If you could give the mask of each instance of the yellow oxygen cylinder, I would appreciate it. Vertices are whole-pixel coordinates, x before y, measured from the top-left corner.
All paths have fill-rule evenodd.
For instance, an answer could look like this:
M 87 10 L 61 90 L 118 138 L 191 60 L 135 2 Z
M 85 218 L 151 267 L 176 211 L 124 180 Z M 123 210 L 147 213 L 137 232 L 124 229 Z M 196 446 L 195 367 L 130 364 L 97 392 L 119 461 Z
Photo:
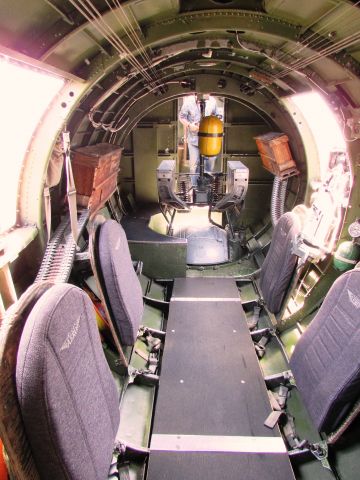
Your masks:
M 211 115 L 202 118 L 200 122 L 198 135 L 199 137 L 199 150 L 201 155 L 208 157 L 214 156 L 218 155 L 221 151 L 223 132 L 223 123 L 217 116 Z

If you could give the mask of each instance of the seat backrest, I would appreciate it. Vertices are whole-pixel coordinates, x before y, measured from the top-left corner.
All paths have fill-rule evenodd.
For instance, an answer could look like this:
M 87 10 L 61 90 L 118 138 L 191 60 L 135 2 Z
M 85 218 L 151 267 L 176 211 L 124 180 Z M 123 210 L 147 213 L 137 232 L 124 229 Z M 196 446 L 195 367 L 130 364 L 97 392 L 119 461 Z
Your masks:
M 126 235 L 121 225 L 113 220 L 107 220 L 98 226 L 95 234 L 94 247 L 94 252 L 96 273 L 111 317 L 110 321 L 114 323 L 123 345 L 134 345 L 143 314 L 143 306 L 142 289 L 138 278 L 135 272 L 132 262 Z
M 63 480 L 68 479 L 78 480 L 87 478 L 102 480 L 107 477 L 111 461 L 114 443 L 119 424 L 119 397 L 114 380 L 105 359 L 97 327 L 92 303 L 86 294 L 77 287 L 66 284 L 57 284 L 48 289 L 38 300 L 29 314 L 22 333 L 18 349 L 16 369 L 16 386 L 19 404 L 26 434 L 41 479 Z
M 25 322 L 29 312 L 44 292 L 52 286 L 51 282 L 44 281 L 31 286 L 27 290 L 16 303 L 8 309 L 5 316 L 2 320 L 0 331 L 0 434 L 11 469 L 12 476 L 18 480 L 39 480 L 39 474 L 34 461 L 26 434 L 18 400 L 15 377 L 18 347 Z
M 268 309 L 273 313 L 278 313 L 280 310 L 297 262 L 297 256 L 292 253 L 293 243 L 297 235 L 301 230 L 301 223 L 299 217 L 290 211 L 281 216 L 274 229 L 270 247 L 260 271 L 260 277 L 259 284 L 262 294 L 264 300 Z
M 335 282 L 329 291 L 321 307 L 309 326 L 296 345 L 290 364 L 299 392 L 312 419 L 318 430 L 328 433 L 335 429 L 360 395 L 360 270 L 356 269 L 342 274 Z

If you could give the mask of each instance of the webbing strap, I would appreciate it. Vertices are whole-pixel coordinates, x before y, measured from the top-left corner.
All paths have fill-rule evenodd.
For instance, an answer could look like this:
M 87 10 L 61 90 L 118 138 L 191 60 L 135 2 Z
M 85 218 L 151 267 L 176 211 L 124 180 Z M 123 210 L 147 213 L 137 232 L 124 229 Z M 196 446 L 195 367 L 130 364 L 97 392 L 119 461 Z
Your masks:
M 257 305 L 254 307 L 253 314 L 251 321 L 248 325 L 250 330 L 257 327 L 259 321 L 261 308 L 261 305 Z
M 148 360 L 148 354 L 143 352 L 140 350 L 136 348 L 134 350 L 135 354 L 136 354 L 141 358 L 146 361 Z
M 47 241 L 49 242 L 51 235 L 51 203 L 50 190 L 48 186 L 44 186 L 44 198 L 45 216 L 47 231 Z
M 212 138 L 216 138 L 223 137 L 223 133 L 213 133 L 203 132 L 199 132 L 198 135 L 200 137 Z
M 129 462 L 124 462 L 118 466 L 118 476 L 119 480 L 130 480 L 130 473 Z
M 117 461 L 111 464 L 107 480 L 130 480 L 130 466 L 128 461 L 122 460 L 118 461 L 117 459 Z
M 305 445 L 308 444 L 307 440 L 301 440 L 298 436 L 295 427 L 294 418 L 291 414 L 286 414 L 286 422 L 282 427 L 282 431 L 285 438 L 288 444 L 291 449 L 296 449 L 301 448 Z
M 109 472 L 108 475 L 107 480 L 130 480 L 130 470 L 129 461 L 126 460 L 122 458 L 120 453 L 119 458 L 115 458 L 113 462 L 110 466 Z
M 69 131 L 64 131 L 62 134 L 63 146 L 65 157 L 65 161 L 67 184 L 67 194 L 69 209 L 72 235 L 75 243 L 77 243 L 78 236 L 77 219 L 76 191 L 74 179 L 71 165 L 70 152 L 70 135 Z

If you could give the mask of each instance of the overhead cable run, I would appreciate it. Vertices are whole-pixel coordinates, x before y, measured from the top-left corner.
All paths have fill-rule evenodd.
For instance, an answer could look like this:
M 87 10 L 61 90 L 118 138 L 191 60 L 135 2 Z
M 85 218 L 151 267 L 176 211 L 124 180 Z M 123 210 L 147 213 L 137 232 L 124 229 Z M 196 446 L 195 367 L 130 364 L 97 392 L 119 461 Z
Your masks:
M 128 8 L 128 12 L 131 13 L 132 21 L 129 18 L 124 8 L 120 3 L 119 0 L 112 0 L 113 4 L 115 8 L 111 7 L 108 0 L 105 0 L 119 24 L 124 30 L 128 37 L 131 41 L 135 49 L 138 49 L 141 56 L 147 65 L 153 76 L 156 80 L 160 80 L 158 74 L 153 67 L 152 61 L 147 52 L 139 36 L 133 26 L 132 22 L 140 29 L 137 20 L 134 15 L 130 7 Z M 121 15 L 118 13 L 121 12 Z
M 286 64 L 281 60 L 268 54 L 262 48 L 250 48 L 245 45 L 244 41 L 240 41 L 238 33 L 236 31 L 236 36 L 237 42 L 242 49 L 264 56 L 271 61 L 279 65 L 283 70 L 275 74 L 271 74 L 270 78 L 274 81 L 282 78 L 292 72 L 302 73 L 298 71 L 301 70 L 320 59 L 339 52 L 342 50 L 360 42 L 360 32 L 356 32 L 343 39 L 336 42 L 306 58 L 298 59 L 291 63 Z
M 357 32 L 337 42 L 305 59 L 299 60 L 292 63 L 280 73 L 273 76 L 276 78 L 281 78 L 285 76 L 292 71 L 306 68 L 306 67 L 320 59 L 339 52 L 344 49 L 357 43 L 360 41 L 360 32 Z
M 128 12 L 131 12 L 132 20 L 130 20 L 125 10 L 118 0 L 104 0 L 113 16 L 116 20 L 121 30 L 125 32 L 131 46 L 127 46 L 124 42 L 104 18 L 104 17 L 94 5 L 91 0 L 69 0 L 72 4 L 107 41 L 113 46 L 120 56 L 130 63 L 134 69 L 144 80 L 150 91 L 152 91 L 163 86 L 158 74 L 154 68 L 150 57 L 133 25 L 139 25 L 129 6 Z M 89 119 L 94 128 L 101 128 L 111 133 L 115 133 L 121 129 L 127 123 L 128 117 L 114 128 L 113 123 L 95 122 L 94 117 L 96 111 L 93 110 L 89 112 Z M 138 59 L 132 51 L 137 51 L 142 63 Z
M 323 25 L 319 29 L 308 36 L 301 46 L 297 43 L 293 48 L 281 55 L 276 57 L 269 54 L 262 48 L 253 48 L 246 46 L 245 42 L 240 40 L 238 32 L 236 32 L 236 38 L 237 42 L 242 49 L 265 56 L 266 58 L 275 63 L 284 70 L 271 75 L 273 81 L 280 79 L 292 72 L 302 73 L 300 71 L 320 59 L 339 52 L 360 42 L 360 33 L 357 28 L 359 20 L 359 11 L 357 7 L 360 3 L 359 0 L 352 5 L 346 5 L 346 8 Z M 333 27 L 339 28 L 339 26 L 346 28 L 346 32 L 353 32 L 334 43 L 330 43 L 331 39 L 334 34 Z M 306 58 L 298 58 L 293 61 L 293 57 L 306 49 L 318 50 Z M 311 24 L 315 25 L 336 9 L 334 7 L 314 21 Z M 340 21 L 344 16 L 355 13 L 356 14 L 349 23 L 345 18 L 341 23 Z
M 107 123 L 101 122 L 97 122 L 94 120 L 94 116 L 97 112 L 97 110 L 91 110 L 88 115 L 88 117 L 91 123 L 94 128 L 101 128 L 106 131 L 112 133 L 116 133 L 122 129 L 128 122 L 130 118 L 129 116 L 125 117 L 125 118 L 121 124 L 118 124 L 115 128 L 114 126 L 114 122 Z
M 70 2 L 86 19 L 114 48 L 119 54 L 121 59 L 123 59 L 130 63 L 137 72 L 140 75 L 144 78 L 145 82 L 153 87 L 156 87 L 157 79 L 154 79 L 148 72 L 144 65 L 142 65 L 130 49 L 109 24 L 104 18 L 104 17 L 94 5 L 91 0 L 69 0 Z M 145 50 L 143 46 L 141 50 Z
M 356 15 L 350 23 L 346 21 L 343 25 L 339 21 L 341 18 L 350 13 L 359 13 L 357 7 L 360 3 L 360 0 L 348 7 L 337 15 L 331 20 L 324 24 L 317 32 L 313 32 L 306 40 L 306 42 L 299 49 L 296 45 L 292 51 L 287 52 L 274 61 L 285 62 L 285 57 L 296 54 L 298 55 L 303 49 L 319 49 L 319 50 L 309 57 L 301 59 L 288 63 L 282 72 L 273 76 L 276 78 L 281 78 L 292 71 L 302 69 L 322 58 L 339 52 L 344 49 L 356 44 L 360 41 L 360 34 L 357 30 L 344 38 L 336 42 L 329 45 L 329 40 L 333 32 L 331 28 L 342 26 L 346 27 L 349 32 L 358 25 L 359 19 Z M 320 49 L 320 47 L 326 44 L 326 47 Z
M 343 4 L 338 4 L 333 7 L 311 23 L 312 26 L 316 25 L 323 19 L 329 15 L 335 10 L 341 6 L 344 8 L 339 14 L 333 16 L 333 18 L 324 23 L 316 32 L 314 30 L 306 39 L 306 43 L 300 46 L 296 44 L 288 52 L 284 52 L 278 59 L 280 61 L 287 62 L 286 57 L 293 55 L 298 54 L 303 50 L 307 48 L 313 48 L 319 47 L 321 43 L 329 41 L 325 36 L 329 36 L 330 39 L 334 28 L 345 27 L 349 28 L 349 22 L 339 20 L 349 13 L 351 14 L 354 12 L 353 8 L 360 4 L 360 0 L 358 0 L 355 4 L 351 5 Z M 359 20 L 355 16 L 355 22 L 357 26 Z M 306 26 L 305 31 L 309 29 L 309 26 Z

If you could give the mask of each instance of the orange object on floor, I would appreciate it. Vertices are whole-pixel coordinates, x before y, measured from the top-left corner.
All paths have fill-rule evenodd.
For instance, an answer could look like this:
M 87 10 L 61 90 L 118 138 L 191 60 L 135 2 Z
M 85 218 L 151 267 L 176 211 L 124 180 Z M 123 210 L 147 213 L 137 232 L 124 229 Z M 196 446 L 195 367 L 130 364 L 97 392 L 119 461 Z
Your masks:
M 0 480 L 8 480 L 8 474 L 7 469 L 4 458 L 3 453 L 3 445 L 0 439 Z

